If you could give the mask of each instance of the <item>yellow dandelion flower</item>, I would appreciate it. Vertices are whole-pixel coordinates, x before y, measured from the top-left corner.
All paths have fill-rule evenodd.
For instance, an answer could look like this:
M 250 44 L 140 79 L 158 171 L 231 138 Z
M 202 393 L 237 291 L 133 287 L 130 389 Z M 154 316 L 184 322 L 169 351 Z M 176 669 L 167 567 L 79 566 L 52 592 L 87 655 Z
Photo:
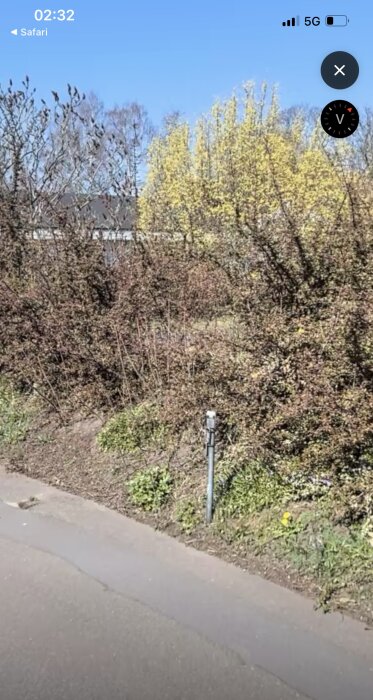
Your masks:
M 290 512 L 286 511 L 287 512 L 284 512 L 282 517 L 281 520 L 281 525 L 282 523 L 285 527 L 286 526 L 289 524 L 289 521 L 291 518 L 292 517 Z

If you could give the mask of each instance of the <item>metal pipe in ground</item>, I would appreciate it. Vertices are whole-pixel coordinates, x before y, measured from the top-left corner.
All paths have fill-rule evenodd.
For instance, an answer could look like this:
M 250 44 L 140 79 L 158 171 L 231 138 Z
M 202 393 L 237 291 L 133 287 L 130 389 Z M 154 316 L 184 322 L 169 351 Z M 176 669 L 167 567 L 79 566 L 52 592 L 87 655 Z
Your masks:
M 215 439 L 216 417 L 216 411 L 206 411 L 206 451 L 208 466 L 207 491 L 206 514 L 206 524 L 212 523 L 213 511 L 214 475 L 215 459 Z

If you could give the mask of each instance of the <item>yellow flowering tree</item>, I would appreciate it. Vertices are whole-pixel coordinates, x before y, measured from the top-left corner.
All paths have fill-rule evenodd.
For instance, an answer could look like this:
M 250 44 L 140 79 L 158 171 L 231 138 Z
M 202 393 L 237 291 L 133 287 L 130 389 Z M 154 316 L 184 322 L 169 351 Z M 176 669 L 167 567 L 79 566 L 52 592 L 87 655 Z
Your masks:
M 215 239 L 221 244 L 234 245 L 236 237 L 280 216 L 291 219 L 301 235 L 312 233 L 312 223 L 322 218 L 324 226 L 344 202 L 344 187 L 334 166 L 334 156 L 326 152 L 324 141 L 318 129 L 308 138 L 301 116 L 295 113 L 290 127 L 284 127 L 276 93 L 267 96 L 267 88 L 263 85 L 258 97 L 253 85 L 247 84 L 238 98 L 235 94 L 225 102 L 218 102 L 212 106 L 210 113 L 199 120 L 194 128 L 183 122 L 177 122 L 154 140 L 150 148 L 147 180 L 140 201 L 140 224 L 144 232 L 161 232 L 183 236 L 184 241 L 202 244 Z

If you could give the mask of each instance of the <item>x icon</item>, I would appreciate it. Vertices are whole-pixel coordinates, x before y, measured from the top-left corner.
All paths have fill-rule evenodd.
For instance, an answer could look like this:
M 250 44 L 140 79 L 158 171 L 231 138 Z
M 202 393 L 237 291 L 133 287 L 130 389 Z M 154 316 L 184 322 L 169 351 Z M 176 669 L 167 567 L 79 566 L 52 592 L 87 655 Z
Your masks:
M 334 76 L 338 76 L 336 75 L 340 74 L 344 76 L 345 76 L 345 72 L 344 74 L 343 70 L 345 67 L 345 65 L 339 67 L 336 65 L 334 65 L 334 68 L 336 69 L 336 73 L 335 71 Z

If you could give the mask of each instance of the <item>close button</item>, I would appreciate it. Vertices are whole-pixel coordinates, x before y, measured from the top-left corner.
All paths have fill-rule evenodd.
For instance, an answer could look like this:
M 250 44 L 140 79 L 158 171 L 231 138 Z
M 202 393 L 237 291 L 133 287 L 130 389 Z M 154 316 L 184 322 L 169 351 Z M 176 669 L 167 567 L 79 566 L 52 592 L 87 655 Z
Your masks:
M 351 87 L 357 79 L 359 74 L 359 66 L 357 61 L 349 52 L 337 51 L 326 56 L 321 65 L 321 74 L 323 79 L 328 86 L 335 89 L 345 89 Z

